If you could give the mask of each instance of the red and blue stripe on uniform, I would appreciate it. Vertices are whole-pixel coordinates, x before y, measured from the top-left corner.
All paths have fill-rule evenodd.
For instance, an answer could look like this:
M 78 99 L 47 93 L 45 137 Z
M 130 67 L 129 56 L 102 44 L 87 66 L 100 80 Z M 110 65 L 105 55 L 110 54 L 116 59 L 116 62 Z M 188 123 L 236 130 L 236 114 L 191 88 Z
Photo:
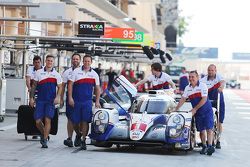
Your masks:
M 53 99 L 57 96 L 56 95 L 57 79 L 55 78 L 46 78 L 38 82 L 37 88 L 38 94 L 38 100 L 43 101 L 48 101 L 55 100 Z
M 218 94 L 218 89 L 221 85 L 221 83 L 219 82 L 217 83 L 210 88 L 208 90 L 208 96 L 210 100 L 217 100 Z
M 165 81 L 167 82 L 161 84 L 155 85 L 153 86 L 153 90 L 165 89 L 169 89 L 169 82 Z
M 94 78 L 84 78 L 80 79 L 74 82 L 73 89 L 73 97 L 75 101 L 82 102 L 90 100 L 92 100 L 93 89 L 95 86 L 96 85 L 95 80 Z
M 148 77 L 148 81 L 152 83 L 152 88 L 150 88 L 156 90 L 163 89 L 169 89 L 169 86 L 171 79 L 169 75 L 163 72 L 162 71 L 159 77 L 158 77 L 155 75 L 151 75 Z
M 202 96 L 201 92 L 196 92 L 196 93 L 189 95 L 188 98 L 189 98 L 193 108 L 201 101 L 202 97 Z M 211 104 L 208 98 L 207 99 L 207 100 L 204 105 L 200 107 L 197 111 L 197 115 L 204 115 L 208 113 L 207 111 L 211 108 Z
M 218 92 L 219 94 L 218 89 L 221 85 L 221 83 L 219 82 L 217 83 L 212 87 L 208 89 L 208 96 L 210 100 L 212 100 L 216 101 L 216 106 L 213 107 L 217 108 Z M 224 96 L 222 91 L 220 94 L 220 109 L 219 107 L 220 117 L 219 115 L 220 120 L 218 120 L 222 123 L 223 123 L 225 110 Z

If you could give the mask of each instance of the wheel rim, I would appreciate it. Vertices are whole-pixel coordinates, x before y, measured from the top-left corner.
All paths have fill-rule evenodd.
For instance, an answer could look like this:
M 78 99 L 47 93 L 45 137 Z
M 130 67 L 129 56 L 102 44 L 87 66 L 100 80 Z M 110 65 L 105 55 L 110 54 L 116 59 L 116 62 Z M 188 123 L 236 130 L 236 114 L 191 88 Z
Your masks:
M 214 114 L 214 122 L 213 135 L 214 133 L 213 140 L 213 141 L 215 145 L 216 143 L 217 142 L 219 133 L 218 132 L 218 125 L 217 127 L 218 123 L 217 119 L 218 119 L 216 114 Z
M 195 137 L 196 136 L 195 125 L 193 121 L 192 120 L 191 126 L 192 124 L 190 131 L 190 150 L 192 150 L 195 146 L 196 142 Z

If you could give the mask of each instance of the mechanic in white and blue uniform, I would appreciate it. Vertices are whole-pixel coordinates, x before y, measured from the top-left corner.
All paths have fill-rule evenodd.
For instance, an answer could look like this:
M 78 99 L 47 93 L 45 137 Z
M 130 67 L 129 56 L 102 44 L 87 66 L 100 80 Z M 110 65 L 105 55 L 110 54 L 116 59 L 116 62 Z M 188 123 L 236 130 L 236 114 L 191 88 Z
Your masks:
M 69 147 L 73 147 L 73 143 L 72 139 L 74 128 L 77 134 L 75 138 L 74 145 L 76 147 L 80 146 L 81 142 L 81 135 L 79 131 L 79 126 L 75 126 L 75 129 L 73 126 L 72 120 L 73 108 L 68 103 L 68 92 L 66 92 L 66 108 L 67 126 L 68 139 L 64 140 L 64 145 L 68 146 Z M 64 72 L 62 75 L 62 81 L 63 79 L 62 86 L 62 91 L 60 103 L 61 107 L 63 106 L 64 100 L 64 93 L 68 82 L 71 77 L 74 70 L 75 69 L 79 67 L 80 67 L 81 58 L 80 54 L 76 53 L 74 53 L 71 57 L 71 61 L 72 67 L 71 67 L 65 71 Z
M 180 73 L 179 80 L 179 86 L 180 94 L 183 94 L 185 87 L 189 84 L 188 77 L 189 79 L 189 75 L 186 71 L 186 68 L 184 67 L 182 67 L 182 72 Z
M 40 142 L 42 146 L 42 148 L 48 148 L 47 144 L 48 138 L 49 133 L 51 128 L 51 120 L 54 116 L 55 112 L 55 105 L 59 104 L 60 102 L 61 89 L 62 79 L 60 74 L 53 68 L 54 62 L 54 57 L 51 55 L 47 55 L 46 58 L 46 66 L 35 73 L 34 82 L 30 91 L 30 106 L 34 108 L 35 99 L 34 101 L 34 96 L 36 88 L 37 88 L 38 92 L 37 93 L 36 106 L 34 114 L 34 118 L 36 122 L 36 126 L 39 130 L 41 134 L 41 137 Z M 43 122 L 44 119 L 44 124 Z
M 170 88 L 169 85 L 170 85 L 172 89 L 176 90 L 176 87 L 170 76 L 167 73 L 163 72 L 162 71 L 162 65 L 159 63 L 153 63 L 151 66 L 151 72 L 153 73 L 146 78 L 138 82 L 135 86 L 138 87 L 138 86 L 143 84 L 147 82 L 151 82 L 153 91 L 154 90 L 164 89 L 168 89 Z
M 29 93 L 34 82 L 35 72 L 40 69 L 43 68 L 41 61 L 41 57 L 36 55 L 36 56 L 33 57 L 33 66 L 30 66 L 28 67 L 25 79 L 26 79 L 26 85 Z M 32 139 L 36 139 L 38 138 L 37 136 L 33 136 Z M 36 97 L 37 91 L 36 89 L 35 95 Z
M 95 93 L 96 97 L 95 107 L 99 108 L 101 107 L 99 102 L 100 98 L 100 83 L 98 74 L 91 68 L 92 61 L 92 57 L 89 55 L 85 55 L 83 58 L 83 66 L 80 67 L 74 70 L 70 79 L 69 78 L 68 87 L 68 94 L 69 106 L 70 104 L 74 108 L 72 118 L 73 125 L 80 124 L 82 135 L 81 148 L 79 149 L 86 150 L 86 136 L 88 135 L 89 127 L 89 123 L 91 122 L 92 118 L 92 100 L 93 92 Z
M 208 88 L 208 94 L 209 100 L 212 100 L 212 106 L 216 108 L 217 108 L 218 94 L 218 93 L 220 94 L 219 107 L 219 137 L 216 144 L 216 148 L 220 149 L 221 147 L 220 142 L 220 138 L 222 131 L 222 125 L 224 120 L 225 114 L 225 105 L 223 91 L 225 83 L 225 82 L 222 76 L 217 73 L 216 67 L 214 64 L 210 64 L 208 67 L 207 72 L 208 70 L 208 74 L 201 79 L 199 80 L 202 82 L 206 84 Z
M 193 108 L 191 109 L 192 114 L 195 118 L 196 127 L 197 129 L 200 133 L 201 140 L 203 145 L 202 149 L 200 153 L 203 154 L 212 155 L 214 151 L 215 151 L 213 145 L 212 147 L 213 131 L 213 127 L 214 123 L 213 118 L 213 113 L 212 106 L 208 98 L 208 91 L 207 87 L 205 83 L 199 82 L 199 77 L 197 71 L 191 71 L 189 74 L 189 79 L 190 85 L 186 86 L 183 94 L 175 110 L 176 111 L 178 111 L 181 106 L 183 105 L 187 98 L 189 98 Z M 206 143 L 206 140 L 208 142 L 208 146 Z M 206 138 L 206 132 L 207 134 L 207 140 Z
M 26 85 L 28 89 L 28 91 L 30 91 L 33 83 L 34 82 L 35 72 L 40 69 L 44 67 L 41 64 L 41 57 L 39 56 L 34 56 L 33 61 L 33 66 L 29 66 L 27 70 L 26 77 Z

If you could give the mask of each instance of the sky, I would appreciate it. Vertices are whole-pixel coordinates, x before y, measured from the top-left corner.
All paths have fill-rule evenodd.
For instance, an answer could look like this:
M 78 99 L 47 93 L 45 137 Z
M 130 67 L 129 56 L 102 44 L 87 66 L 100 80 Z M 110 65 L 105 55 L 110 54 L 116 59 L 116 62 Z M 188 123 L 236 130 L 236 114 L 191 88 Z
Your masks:
M 250 53 L 250 13 L 250 0 L 179 0 L 179 8 L 181 11 L 180 16 L 192 17 L 188 21 L 189 25 L 188 27 L 188 31 L 182 39 L 186 47 L 219 47 L 219 60 L 231 60 L 232 52 Z

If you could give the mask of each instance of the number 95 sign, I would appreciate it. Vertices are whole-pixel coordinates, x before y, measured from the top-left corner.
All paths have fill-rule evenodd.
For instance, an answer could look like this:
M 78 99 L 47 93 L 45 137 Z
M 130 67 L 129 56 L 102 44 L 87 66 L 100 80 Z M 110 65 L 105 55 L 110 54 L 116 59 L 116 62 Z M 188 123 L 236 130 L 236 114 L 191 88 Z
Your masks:
M 106 27 L 105 30 L 104 34 L 104 38 L 111 38 L 126 39 L 132 40 L 135 39 L 135 29 L 133 28 L 118 28 Z

